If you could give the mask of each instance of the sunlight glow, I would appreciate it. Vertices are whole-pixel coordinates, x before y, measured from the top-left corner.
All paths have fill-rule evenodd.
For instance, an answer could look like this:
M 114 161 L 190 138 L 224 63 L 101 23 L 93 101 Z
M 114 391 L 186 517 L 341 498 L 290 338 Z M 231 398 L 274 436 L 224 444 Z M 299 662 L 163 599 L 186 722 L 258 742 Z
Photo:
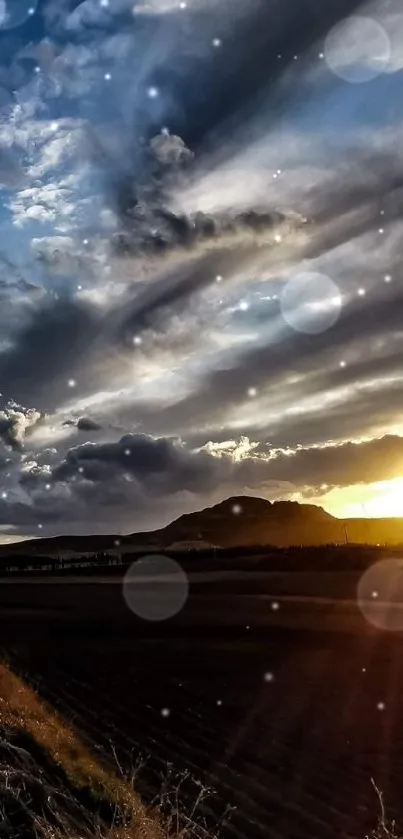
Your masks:
M 371 518 L 394 517 L 403 517 L 403 476 L 395 479 L 365 484 L 359 484 L 349 487 L 333 489 L 319 498 L 313 502 L 319 504 L 331 514 L 337 517 L 360 517 Z

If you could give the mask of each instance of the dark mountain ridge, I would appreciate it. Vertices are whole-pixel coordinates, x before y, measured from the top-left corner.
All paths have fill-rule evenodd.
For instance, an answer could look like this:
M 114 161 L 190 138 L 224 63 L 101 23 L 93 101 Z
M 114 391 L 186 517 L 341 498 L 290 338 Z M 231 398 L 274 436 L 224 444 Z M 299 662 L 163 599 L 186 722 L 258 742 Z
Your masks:
M 224 547 L 259 545 L 285 546 L 294 545 L 317 545 L 333 543 L 403 544 L 403 518 L 379 519 L 336 519 L 318 506 L 289 501 L 271 502 L 263 498 L 248 496 L 234 496 L 211 507 L 183 515 L 161 529 L 124 535 L 112 534 L 105 535 L 65 536 L 37 539 L 0 546 L 0 555 L 43 555 L 100 553 L 105 552 L 123 553 L 147 550 L 155 552 L 183 542 L 191 545 L 201 540 L 212 545 Z

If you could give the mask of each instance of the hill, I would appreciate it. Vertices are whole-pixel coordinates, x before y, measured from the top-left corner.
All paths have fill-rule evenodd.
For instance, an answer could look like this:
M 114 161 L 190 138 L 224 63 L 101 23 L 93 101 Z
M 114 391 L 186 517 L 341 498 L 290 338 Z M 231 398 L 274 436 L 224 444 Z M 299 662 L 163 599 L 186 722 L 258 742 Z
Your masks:
M 159 532 L 159 540 L 168 545 L 181 540 L 195 540 L 200 539 L 218 546 L 224 546 L 268 544 L 278 545 L 301 544 L 314 544 L 326 540 L 326 533 L 334 522 L 333 530 L 339 541 L 343 530 L 341 523 L 318 506 L 288 501 L 282 502 L 271 502 L 265 499 L 246 496 L 231 497 L 214 506 L 194 513 L 183 515 Z
M 72 557 L 78 554 L 145 552 L 156 552 L 176 543 L 190 543 L 199 541 L 223 547 L 257 545 L 269 545 L 283 547 L 291 545 L 316 545 L 345 542 L 367 544 L 403 544 L 403 518 L 377 519 L 337 519 L 318 506 L 288 501 L 272 502 L 262 498 L 246 496 L 235 496 L 227 499 L 211 507 L 183 515 L 160 530 L 123 535 L 113 534 L 107 535 L 65 536 L 30 540 L 0 547 L 0 555 L 49 556 L 63 555 Z

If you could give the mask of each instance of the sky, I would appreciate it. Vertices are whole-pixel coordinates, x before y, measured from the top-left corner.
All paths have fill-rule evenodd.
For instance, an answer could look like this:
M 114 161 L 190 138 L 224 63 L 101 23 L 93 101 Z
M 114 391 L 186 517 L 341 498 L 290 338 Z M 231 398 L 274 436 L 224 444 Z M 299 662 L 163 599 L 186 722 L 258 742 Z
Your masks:
M 403 11 L 399 0 L 230 0 L 0 0 L 0 541 L 68 533 L 132 532 L 161 526 L 179 515 L 242 494 L 319 504 L 335 516 L 403 515 L 403 96 Z

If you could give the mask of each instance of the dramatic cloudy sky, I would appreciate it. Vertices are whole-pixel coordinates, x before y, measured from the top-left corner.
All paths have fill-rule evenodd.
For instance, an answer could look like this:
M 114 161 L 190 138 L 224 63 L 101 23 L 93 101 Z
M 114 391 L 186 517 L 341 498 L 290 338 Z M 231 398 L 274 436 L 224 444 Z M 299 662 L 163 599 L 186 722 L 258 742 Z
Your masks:
M 126 532 L 160 526 L 179 514 L 240 493 L 318 502 L 335 515 L 403 514 L 403 10 L 399 0 L 174 0 L 0 0 L 0 539 L 71 532 Z

